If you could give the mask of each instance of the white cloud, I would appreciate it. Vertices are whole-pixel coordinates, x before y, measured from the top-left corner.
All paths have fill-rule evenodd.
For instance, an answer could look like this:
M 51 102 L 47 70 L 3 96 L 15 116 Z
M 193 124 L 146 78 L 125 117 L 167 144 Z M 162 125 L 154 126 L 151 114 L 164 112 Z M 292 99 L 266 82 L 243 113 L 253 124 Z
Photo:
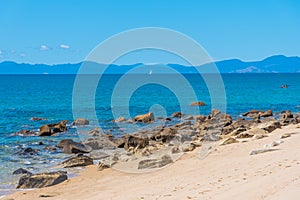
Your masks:
M 69 49 L 71 47 L 68 45 L 62 44 L 61 43 L 60 48 L 65 49 Z
M 40 50 L 45 51 L 45 50 L 49 50 L 49 48 L 45 45 L 41 45 L 40 48 Z

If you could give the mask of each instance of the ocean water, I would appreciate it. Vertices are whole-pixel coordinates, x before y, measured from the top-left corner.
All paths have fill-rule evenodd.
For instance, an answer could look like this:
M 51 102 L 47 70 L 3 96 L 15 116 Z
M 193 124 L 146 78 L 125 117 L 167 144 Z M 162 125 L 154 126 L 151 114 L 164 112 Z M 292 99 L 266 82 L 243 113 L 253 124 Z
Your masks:
M 95 93 L 95 109 L 91 111 L 89 106 L 84 104 L 85 95 L 77 92 L 77 96 L 82 97 L 83 104 L 82 117 L 89 117 L 89 114 L 95 112 L 97 116 L 97 121 L 103 129 L 118 136 L 124 134 L 124 128 L 128 132 L 134 131 L 136 127 L 129 124 L 121 130 L 112 121 L 116 115 L 128 117 L 143 113 L 153 111 L 156 117 L 170 115 L 176 111 L 184 110 L 186 114 L 208 114 L 215 105 L 226 106 L 226 112 L 237 118 L 242 113 L 251 109 L 272 109 L 275 113 L 283 110 L 300 111 L 300 74 L 222 74 L 226 97 L 225 100 L 217 97 L 216 104 L 212 103 L 211 94 L 218 94 L 218 90 L 214 92 L 214 85 L 210 88 L 200 76 L 190 74 L 184 75 L 184 79 L 190 84 L 191 88 L 187 87 L 179 80 L 172 78 L 173 75 L 158 75 L 152 74 L 150 78 L 144 75 L 131 75 L 127 81 L 133 84 L 137 83 L 135 91 L 126 91 L 129 86 L 125 85 L 117 86 L 122 75 L 106 75 L 102 76 Z M 23 167 L 35 172 L 50 170 L 49 166 L 55 166 L 68 156 L 59 151 L 53 152 L 42 150 L 45 146 L 57 144 L 61 139 L 70 138 L 80 140 L 75 127 L 71 127 L 68 132 L 49 137 L 23 136 L 13 134 L 20 130 L 30 130 L 37 131 L 40 126 L 44 124 L 53 123 L 63 120 L 73 121 L 72 103 L 75 75 L 0 75 L 0 196 L 10 189 L 15 187 L 18 176 L 10 175 L 16 168 Z M 198 110 L 194 107 L 189 106 L 192 100 L 191 91 L 195 93 L 199 101 L 204 101 L 207 105 Z M 39 150 L 37 155 L 27 156 L 15 154 L 27 147 Z M 30 121 L 30 117 L 40 117 L 48 119 L 44 121 Z M 163 80 L 169 83 L 169 87 L 165 85 L 160 85 L 158 80 Z M 279 87 L 284 84 L 288 84 L 289 88 L 283 89 Z M 124 99 L 128 99 L 128 104 L 123 105 Z M 92 129 L 94 126 L 87 126 L 86 130 Z M 137 80 L 147 80 L 138 84 Z M 116 104 L 112 107 L 112 97 Z M 45 145 L 38 145 L 41 141 Z M 151 81 L 152 77 L 157 79 Z M 210 84 L 214 84 L 213 80 Z

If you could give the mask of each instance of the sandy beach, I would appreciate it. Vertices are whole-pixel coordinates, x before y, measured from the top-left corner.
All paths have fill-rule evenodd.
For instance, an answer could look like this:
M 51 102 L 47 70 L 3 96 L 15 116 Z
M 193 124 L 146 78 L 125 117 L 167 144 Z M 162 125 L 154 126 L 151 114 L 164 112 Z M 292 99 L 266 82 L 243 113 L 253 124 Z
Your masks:
M 102 171 L 98 171 L 95 165 L 87 167 L 78 177 L 72 178 L 58 185 L 41 189 L 29 190 L 23 190 L 8 196 L 1 198 L 5 200 L 18 200 L 49 199 L 57 200 L 62 199 L 88 199 L 92 200 L 107 199 L 223 199 L 254 199 L 281 200 L 285 199 L 294 200 L 298 199 L 300 194 L 300 153 L 299 149 L 300 137 L 300 125 L 291 125 L 274 130 L 268 137 L 262 139 L 237 143 L 221 146 L 217 144 L 210 154 L 203 159 L 199 157 L 200 147 L 191 152 L 186 153 L 176 162 L 160 170 L 154 172 L 139 174 L 134 174 L 121 172 L 114 169 L 106 169 Z M 279 150 L 253 155 L 248 154 L 253 150 L 260 149 L 264 147 L 263 146 L 279 140 L 284 141 L 279 145 L 274 148 Z M 284 133 L 291 133 L 290 137 L 280 139 Z

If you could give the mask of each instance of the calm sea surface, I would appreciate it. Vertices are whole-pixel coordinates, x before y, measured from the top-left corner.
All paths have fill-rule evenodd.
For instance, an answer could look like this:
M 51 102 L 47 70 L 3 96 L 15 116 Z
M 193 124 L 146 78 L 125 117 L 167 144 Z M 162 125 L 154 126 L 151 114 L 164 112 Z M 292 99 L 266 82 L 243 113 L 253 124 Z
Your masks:
M 0 75 L 0 196 L 5 193 L 9 188 L 14 187 L 18 177 L 11 175 L 12 171 L 20 167 L 27 168 L 34 172 L 45 171 L 47 166 L 54 166 L 67 156 L 59 151 L 55 153 L 42 150 L 46 145 L 54 145 L 63 138 L 73 138 L 79 140 L 75 128 L 70 128 L 69 132 L 49 137 L 29 137 L 14 135 L 18 130 L 30 130 L 37 131 L 42 124 L 54 123 L 60 120 L 73 120 L 72 107 L 72 97 L 75 75 Z M 242 113 L 251 109 L 271 109 L 275 111 L 290 110 L 294 112 L 300 112 L 300 74 L 222 74 L 226 97 L 226 103 L 222 99 L 217 103 L 226 104 L 226 112 L 237 118 Z M 177 111 L 184 110 L 190 114 L 197 114 L 194 108 L 189 106 L 191 100 L 190 91 L 194 91 L 198 100 L 206 102 L 207 106 L 200 107 L 200 114 L 208 114 L 212 108 L 211 94 L 213 93 L 199 75 L 184 75 L 185 79 L 191 84 L 192 89 L 185 86 L 180 80 L 176 81 L 171 75 L 152 75 L 155 80 L 146 84 L 138 85 L 136 90 L 129 92 L 124 89 L 124 94 L 120 93 L 115 97 L 117 103 L 129 97 L 129 103 L 122 108 L 112 109 L 120 116 L 128 117 L 147 112 L 152 110 L 156 116 L 168 116 Z M 111 121 L 114 117 L 111 106 L 112 102 L 111 97 L 121 75 L 103 75 L 100 81 L 95 94 L 95 109 L 100 126 L 105 130 L 113 130 L 113 134 L 118 135 L 122 134 Z M 22 156 L 15 153 L 27 147 L 40 150 L 36 156 Z M 169 83 L 178 90 L 172 91 L 166 86 L 159 85 L 157 81 L 161 79 Z M 137 75 L 132 75 L 131 80 L 144 80 L 145 76 Z M 46 121 L 30 121 L 30 117 L 39 117 L 46 118 Z M 284 84 L 290 85 L 286 90 L 279 87 Z M 83 109 L 82 117 L 90 116 Z M 42 141 L 45 145 L 38 145 Z M 130 116 L 126 115 L 127 109 Z M 91 130 L 94 127 L 86 127 Z

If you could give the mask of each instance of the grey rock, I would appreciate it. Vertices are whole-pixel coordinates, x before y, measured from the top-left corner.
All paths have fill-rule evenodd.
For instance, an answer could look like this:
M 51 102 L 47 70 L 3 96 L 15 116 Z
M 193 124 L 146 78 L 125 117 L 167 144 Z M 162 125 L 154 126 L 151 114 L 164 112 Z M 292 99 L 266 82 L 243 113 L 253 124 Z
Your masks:
M 17 189 L 38 188 L 41 188 L 55 185 L 60 183 L 68 179 L 67 174 L 68 173 L 61 171 L 57 171 L 59 172 L 42 173 L 38 174 L 31 174 L 23 175 L 19 180 L 19 182 L 17 186 Z

